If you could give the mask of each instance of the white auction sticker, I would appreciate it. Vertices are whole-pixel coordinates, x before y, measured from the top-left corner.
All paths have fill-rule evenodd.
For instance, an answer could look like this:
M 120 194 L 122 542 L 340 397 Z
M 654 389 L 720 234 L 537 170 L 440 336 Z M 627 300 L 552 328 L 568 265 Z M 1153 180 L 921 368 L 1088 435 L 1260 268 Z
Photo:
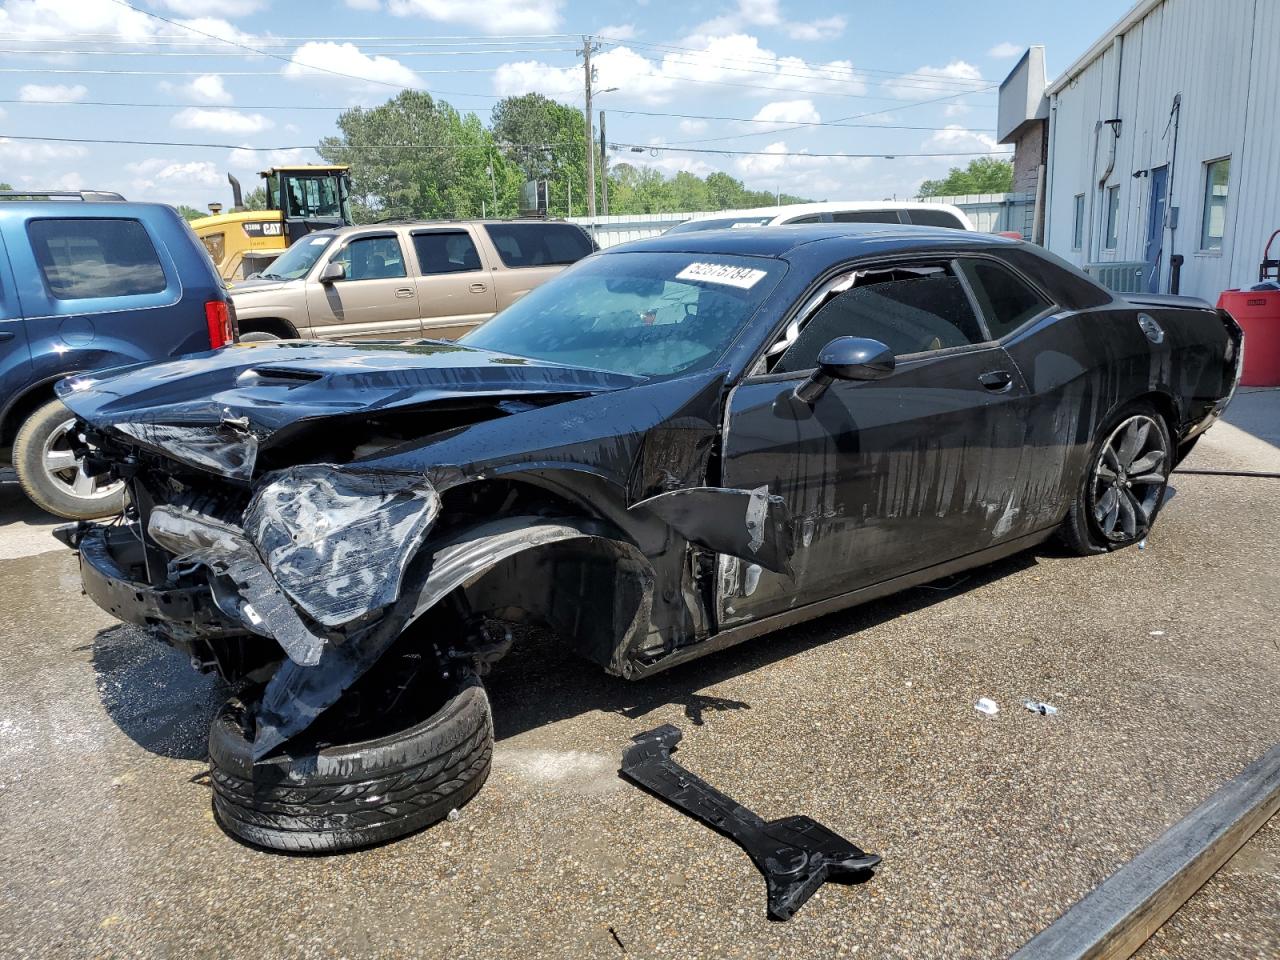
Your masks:
M 759 269 L 721 264 L 695 262 L 688 265 L 676 275 L 676 279 L 732 286 L 743 289 L 749 289 L 766 276 L 766 271 Z

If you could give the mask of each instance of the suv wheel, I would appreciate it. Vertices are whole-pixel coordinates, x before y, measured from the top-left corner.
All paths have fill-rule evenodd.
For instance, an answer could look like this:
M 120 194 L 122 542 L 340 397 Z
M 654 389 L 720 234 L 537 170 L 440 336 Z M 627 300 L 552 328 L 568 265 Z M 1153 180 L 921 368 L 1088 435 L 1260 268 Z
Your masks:
M 36 410 L 19 428 L 13 447 L 13 464 L 23 491 L 36 505 L 48 512 L 67 519 L 92 519 L 120 514 L 124 508 L 124 486 L 123 482 L 105 483 L 102 478 L 89 477 L 75 458 L 69 442 L 76 417 L 60 400 L 54 400 Z

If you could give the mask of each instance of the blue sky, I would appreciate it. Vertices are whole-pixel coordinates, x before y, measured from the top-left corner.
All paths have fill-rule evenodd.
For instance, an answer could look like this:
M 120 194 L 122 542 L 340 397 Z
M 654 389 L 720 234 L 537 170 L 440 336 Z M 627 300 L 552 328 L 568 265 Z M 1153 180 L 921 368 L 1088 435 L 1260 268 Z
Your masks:
M 1045 43 L 1050 76 L 1064 68 L 1128 9 L 1129 0 L 1075 0 L 1071 3 L 1024 0 L 858 0 L 836 7 L 798 0 L 314 0 L 0 0 L 0 179 L 22 187 L 117 189 L 130 198 L 199 205 L 229 200 L 226 171 L 254 184 L 256 171 L 274 162 L 315 160 L 306 146 L 335 131 L 334 120 L 344 106 L 378 104 L 406 86 L 427 90 L 485 119 L 498 96 L 536 90 L 570 103 L 582 104 L 581 34 L 599 37 L 597 89 L 619 88 L 597 98 L 596 107 L 608 109 L 608 140 L 624 145 L 612 158 L 672 172 L 725 170 L 757 189 L 782 190 L 823 200 L 912 196 L 920 181 L 967 162 L 970 154 L 1006 150 L 994 143 L 997 85 L 1028 43 Z M 207 148 L 20 140 L 19 136 L 211 143 Z M 206 36 L 229 39 L 273 55 L 261 56 Z M 816 155 L 887 153 L 895 159 Z

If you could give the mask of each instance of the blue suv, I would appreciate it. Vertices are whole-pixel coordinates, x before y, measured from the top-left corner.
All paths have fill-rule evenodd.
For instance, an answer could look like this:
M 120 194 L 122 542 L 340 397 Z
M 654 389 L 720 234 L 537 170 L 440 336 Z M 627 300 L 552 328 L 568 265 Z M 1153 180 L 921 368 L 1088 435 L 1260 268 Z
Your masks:
M 117 193 L 25 193 L 0 191 L 0 455 L 12 462 L 23 490 L 39 507 L 65 518 L 86 519 L 120 513 L 124 502 L 121 483 L 108 484 L 85 473 L 72 452 L 74 416 L 54 395 L 54 384 L 67 376 L 219 348 L 233 339 L 233 319 L 226 291 L 207 253 L 176 209 L 162 204 L 125 202 Z

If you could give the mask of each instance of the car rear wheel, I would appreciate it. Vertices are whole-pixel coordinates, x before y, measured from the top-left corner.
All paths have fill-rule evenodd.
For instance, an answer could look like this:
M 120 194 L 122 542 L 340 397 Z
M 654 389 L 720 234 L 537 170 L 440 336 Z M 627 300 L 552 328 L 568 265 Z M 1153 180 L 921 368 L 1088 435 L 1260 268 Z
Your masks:
M 249 331 L 239 335 L 237 341 L 242 343 L 271 342 L 282 339 L 276 334 L 264 331 Z
M 383 735 L 340 743 L 327 742 L 347 728 L 338 703 L 309 730 L 274 753 L 255 762 L 251 757 L 251 708 L 237 699 L 229 702 L 212 723 L 209 745 L 215 819 L 228 833 L 255 846 L 287 852 L 335 852 L 368 846 L 408 834 L 436 823 L 471 799 L 483 785 L 490 769 L 493 735 L 488 699 L 478 677 L 460 670 L 431 701 L 440 705 L 425 719 Z M 379 721 L 401 713 L 382 697 L 364 698 Z
M 13 464 L 23 491 L 36 505 L 48 512 L 69 519 L 92 519 L 120 514 L 124 509 L 125 485 L 121 482 L 107 483 L 104 477 L 89 477 L 73 454 L 70 443 L 76 417 L 60 400 L 54 400 L 37 409 L 19 428 L 13 447 Z
M 1097 554 L 1129 546 L 1146 538 L 1162 504 L 1172 464 L 1172 445 L 1168 428 L 1162 415 L 1149 404 L 1136 402 L 1115 415 L 1100 433 L 1076 498 L 1064 522 L 1061 536 L 1069 548 L 1081 555 Z

